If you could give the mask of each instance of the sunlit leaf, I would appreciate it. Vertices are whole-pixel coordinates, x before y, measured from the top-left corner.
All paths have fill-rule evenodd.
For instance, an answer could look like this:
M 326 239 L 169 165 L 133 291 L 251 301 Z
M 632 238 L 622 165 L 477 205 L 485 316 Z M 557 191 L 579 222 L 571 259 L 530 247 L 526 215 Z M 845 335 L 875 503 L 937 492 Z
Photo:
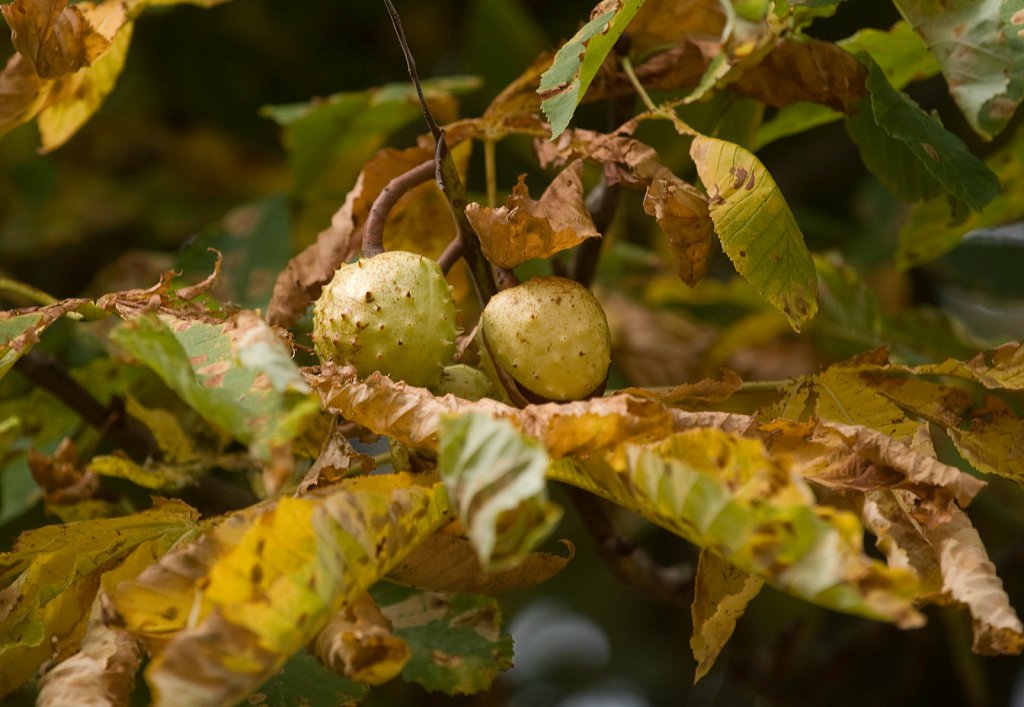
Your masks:
M 770 454 L 759 440 L 743 438 L 719 429 L 693 429 L 652 445 L 624 444 L 614 452 L 555 462 L 549 473 L 554 478 L 598 494 L 629 509 L 701 547 L 708 548 L 743 571 L 759 577 L 782 591 L 836 610 L 888 621 L 907 627 L 919 625 L 923 619 L 912 606 L 919 585 L 908 571 L 890 569 L 862 553 L 862 527 L 854 515 L 815 503 L 811 490 L 783 455 Z
M 701 136 L 694 139 L 690 151 L 701 179 L 708 192 L 710 213 L 723 248 L 737 269 L 763 297 L 784 313 L 794 329 L 799 330 L 802 324 L 813 317 L 817 309 L 817 283 L 814 264 L 797 223 L 776 184 L 758 159 L 737 145 Z
M 545 475 L 549 457 L 540 444 L 523 436 L 511 423 L 472 413 L 456 417 L 442 418 L 439 430 L 438 467 L 453 506 L 485 569 L 494 571 L 513 568 L 524 560 L 532 550 L 544 540 L 561 519 L 562 508 L 548 500 Z
M 313 643 L 314 653 L 322 663 L 333 671 L 357 682 L 372 685 L 383 684 L 400 674 L 409 661 L 411 652 L 405 641 L 393 634 L 391 622 L 384 616 L 370 595 L 364 593 L 347 604 L 331 618 L 328 624 L 316 637 Z
M 542 99 L 541 106 L 551 125 L 551 138 L 557 137 L 565 130 L 575 111 L 608 54 L 640 8 L 645 0 L 604 0 L 593 9 L 590 21 L 559 49 L 550 68 L 542 75 L 538 91 Z
M 906 19 L 922 35 L 941 66 L 951 94 L 972 128 L 984 138 L 990 139 L 1007 125 L 1024 96 L 1024 38 L 1020 34 L 1020 13 L 1024 7 L 1018 0 L 988 0 L 984 2 L 939 2 L 935 0 L 897 0 L 895 4 Z
M 748 603 L 758 594 L 764 583 L 762 579 L 747 574 L 707 549 L 701 549 L 694 586 L 694 598 L 691 609 L 693 630 L 690 641 L 691 649 L 698 663 L 694 680 L 695 684 L 707 674 L 733 632 Z
M 469 694 L 488 689 L 497 675 L 512 666 L 512 640 L 502 629 L 501 609 L 496 600 L 482 595 L 429 593 L 412 590 L 384 582 L 374 587 L 372 594 L 386 616 L 392 623 L 394 632 L 408 643 L 412 651 L 412 657 L 402 674 L 403 679 L 419 683 L 429 691 L 441 691 L 447 694 Z
M 119 563 L 130 562 L 131 556 L 142 557 L 144 563 L 153 562 L 175 542 L 195 528 L 196 512 L 179 501 L 162 501 L 151 510 L 119 518 L 90 520 L 66 525 L 48 526 L 28 531 L 20 537 L 11 552 L 0 554 L 0 617 L 0 694 L 6 694 L 30 677 L 37 667 L 56 652 L 66 656 L 85 630 L 89 611 L 104 574 L 112 572 L 131 575 L 131 571 L 119 571 Z M 129 569 L 138 573 L 144 566 L 133 565 Z
M 470 539 L 462 532 L 461 525 L 455 522 L 441 529 L 414 550 L 387 577 L 392 581 L 421 589 L 444 592 L 477 593 L 497 594 L 525 589 L 545 581 L 561 571 L 573 557 L 575 550 L 566 540 L 570 555 L 564 556 L 543 552 L 531 552 L 514 568 L 491 573 L 484 569 Z
M 582 162 L 577 160 L 564 169 L 552 182 L 538 201 L 531 200 L 523 174 L 504 205 L 495 209 L 472 202 L 466 206 L 466 217 L 481 240 L 481 248 L 486 258 L 495 265 L 511 269 L 530 259 L 545 258 L 580 244 L 586 239 L 599 237 L 583 198 Z
M 228 705 L 246 697 L 284 665 L 288 658 L 320 633 L 338 609 L 361 594 L 449 518 L 442 486 L 421 482 L 406 474 L 350 479 L 327 497 L 283 498 L 253 514 L 245 512 L 237 542 L 212 559 L 208 570 L 191 570 L 170 587 L 158 583 L 161 574 L 145 572 L 131 588 L 120 588 L 113 602 L 130 629 L 137 626 L 151 632 L 155 626 L 174 631 L 148 668 L 147 677 L 157 705 Z M 175 614 L 176 625 L 157 612 L 166 604 L 190 607 L 186 616 Z M 169 596 L 152 606 L 139 602 L 139 597 L 160 592 Z M 193 605 L 198 592 L 201 604 Z

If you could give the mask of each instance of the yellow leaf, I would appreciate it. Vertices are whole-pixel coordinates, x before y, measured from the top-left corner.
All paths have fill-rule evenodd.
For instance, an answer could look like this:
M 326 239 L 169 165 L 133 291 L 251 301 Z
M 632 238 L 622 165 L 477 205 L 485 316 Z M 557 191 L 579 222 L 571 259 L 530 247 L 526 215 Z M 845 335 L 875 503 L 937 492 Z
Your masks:
M 745 610 L 748 603 L 757 595 L 764 584 L 763 580 L 744 572 L 707 549 L 701 549 L 695 581 L 693 604 L 691 608 L 693 631 L 690 641 L 691 649 L 698 663 L 694 680 L 695 684 L 708 673 L 733 632 L 737 621 Z

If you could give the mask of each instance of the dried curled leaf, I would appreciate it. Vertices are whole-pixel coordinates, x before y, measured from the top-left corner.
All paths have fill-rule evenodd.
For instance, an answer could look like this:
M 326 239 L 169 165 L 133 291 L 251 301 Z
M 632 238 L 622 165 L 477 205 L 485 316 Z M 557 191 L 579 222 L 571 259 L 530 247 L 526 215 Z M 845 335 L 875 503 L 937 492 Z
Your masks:
M 324 364 L 317 370 L 305 372 L 307 379 L 320 396 L 325 408 L 376 433 L 384 434 L 415 448 L 438 449 L 438 430 L 442 416 L 479 412 L 496 419 L 508 420 L 526 435 L 542 442 L 553 458 L 610 447 L 623 440 L 664 436 L 671 431 L 672 421 L 669 412 L 657 402 L 620 394 L 587 401 L 558 404 L 530 405 L 520 409 L 489 399 L 472 402 L 449 395 L 437 397 L 425 389 L 394 382 L 375 372 L 362 381 L 353 367 Z
M 692 286 L 702 279 L 706 273 L 712 245 L 713 224 L 709 214 L 707 199 L 691 185 L 665 169 L 658 171 L 652 179 L 644 197 L 643 206 L 646 213 L 654 217 L 667 236 L 669 245 L 677 261 L 677 272 L 682 280 Z
M 12 31 L 12 42 L 15 48 L 30 64 L 39 78 L 50 79 L 73 73 L 93 63 L 109 49 L 112 39 L 127 18 L 122 3 L 80 3 L 69 7 L 66 0 L 15 0 L 1 8 Z
M 480 240 L 483 253 L 487 259 L 497 266 L 513 268 L 530 259 L 545 258 L 577 245 L 590 238 L 600 237 L 584 202 L 582 180 L 582 161 L 577 160 L 564 169 L 552 182 L 538 201 L 531 200 L 525 182 L 525 175 L 521 175 L 505 205 L 497 208 L 484 207 L 474 202 L 467 205 L 466 216 Z
M 695 684 L 708 673 L 733 632 L 748 603 L 758 594 L 764 583 L 762 579 L 749 575 L 705 548 L 700 553 L 695 581 L 694 598 L 691 610 L 693 629 L 690 641 L 691 650 L 698 663 L 694 679 Z
M 315 638 L 313 643 L 315 655 L 328 668 L 357 682 L 373 685 L 383 684 L 400 674 L 411 657 L 410 649 L 406 642 L 392 633 L 392 626 L 369 594 L 363 594 L 344 606 Z

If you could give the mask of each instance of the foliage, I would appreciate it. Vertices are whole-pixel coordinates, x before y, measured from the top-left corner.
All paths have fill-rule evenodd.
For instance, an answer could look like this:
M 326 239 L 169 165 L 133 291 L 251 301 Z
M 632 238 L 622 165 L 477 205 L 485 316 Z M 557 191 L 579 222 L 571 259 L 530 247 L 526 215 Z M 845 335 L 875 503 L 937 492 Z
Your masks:
M 993 560 L 1020 535 L 1024 480 L 1024 344 L 908 298 L 905 268 L 933 262 L 979 231 L 1019 220 L 1021 129 L 1013 117 L 1024 95 L 1024 9 L 1017 0 L 978 3 L 895 0 L 904 21 L 826 42 L 815 31 L 842 9 L 839 2 L 601 1 L 571 38 L 524 67 L 475 117 L 459 118 L 460 102 L 482 86 L 475 76 L 434 78 L 343 92 L 299 103 L 276 99 L 258 112 L 279 128 L 286 156 L 262 178 L 242 179 L 243 161 L 221 155 L 233 209 L 177 257 L 145 261 L 157 284 L 99 278 L 89 290 L 59 299 L 0 270 L 0 294 L 14 305 L 0 313 L 0 524 L 17 540 L 0 557 L 0 697 L 31 692 L 39 704 L 130 704 L 142 690 L 157 705 L 332 704 L 360 702 L 403 682 L 451 695 L 485 693 L 512 664 L 512 639 L 496 594 L 544 591 L 583 559 L 543 547 L 583 522 L 612 572 L 674 608 L 686 597 L 696 682 L 715 673 L 727 642 L 742 643 L 745 616 L 783 595 L 862 625 L 919 630 L 929 621 L 970 620 L 974 655 L 1024 653 L 1024 630 Z M 13 0 L 1 6 L 15 50 L 0 77 L 0 129 L 12 143 L 35 130 L 51 161 L 109 119 L 101 108 L 133 61 L 128 46 L 145 16 L 187 12 L 154 6 L 192 4 L 196 23 L 243 4 L 214 0 Z M 473 383 L 421 387 L 339 360 L 315 360 L 308 309 L 338 267 L 381 245 L 437 259 L 450 284 L 462 327 L 452 359 Z M 519 385 L 477 329 L 489 297 L 531 276 L 570 277 L 597 293 L 611 329 L 612 370 L 596 396 L 564 402 L 549 401 Z M 791 203 L 772 148 L 839 120 L 874 181 L 873 201 L 895 211 L 826 241 L 805 204 Z M 506 19 L 479 31 L 529 34 L 532 20 L 511 0 L 480 0 L 480 16 Z M 903 89 L 941 73 L 956 117 L 927 111 Z M 642 545 L 666 540 L 692 549 L 689 577 L 653 562 Z M 1003 494 L 1007 529 L 984 514 Z M 572 328 L 541 321 L 570 350 Z M 976 139 L 1001 141 L 983 157 L 975 156 Z M 357 298 L 373 327 L 374 295 Z M 44 208 L 22 223 L 53 225 Z M 974 137 L 946 127 L 962 120 Z M 628 523 L 640 545 L 614 526 Z M 429 132 L 412 130 L 422 112 Z

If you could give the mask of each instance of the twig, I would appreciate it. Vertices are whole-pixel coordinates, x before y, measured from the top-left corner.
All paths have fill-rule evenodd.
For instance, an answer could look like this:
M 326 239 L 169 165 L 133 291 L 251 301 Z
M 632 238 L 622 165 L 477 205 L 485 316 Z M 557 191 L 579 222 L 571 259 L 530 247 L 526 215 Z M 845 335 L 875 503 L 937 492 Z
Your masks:
M 384 0 L 405 58 L 408 72 L 416 90 L 426 122 L 435 140 L 440 141 L 440 128 L 432 115 L 426 102 L 418 76 L 415 61 L 406 39 L 399 14 L 390 0 Z
M 496 207 L 497 197 L 496 172 L 496 152 L 495 148 L 496 144 L 493 139 L 489 138 L 484 140 L 484 153 L 485 175 L 488 206 L 492 208 Z
M 688 605 L 691 599 L 691 586 L 694 575 L 693 569 L 678 566 L 670 567 L 661 566 L 653 561 L 644 549 L 638 546 L 629 538 L 618 533 L 611 518 L 606 501 L 584 490 L 569 486 L 567 490 L 588 529 L 595 540 L 598 552 L 613 574 L 622 581 L 638 588 L 657 601 L 674 606 L 681 607 Z
M 620 200 L 621 188 L 617 186 L 609 187 L 603 174 L 598 183 L 587 196 L 586 204 L 597 231 L 602 234 L 606 233 L 616 213 Z M 572 278 L 586 287 L 590 286 L 596 273 L 600 252 L 604 242 L 604 237 L 586 239 L 576 250 L 571 265 Z
M 15 363 L 15 369 L 33 383 L 48 391 L 77 413 L 89 424 L 102 430 L 131 456 L 137 459 L 144 459 L 157 453 L 158 447 L 150 431 L 141 423 L 126 414 L 117 406 L 104 406 L 54 359 L 43 352 L 33 350 L 28 352 Z
M 369 212 L 365 226 L 362 250 L 363 257 L 368 258 L 378 255 L 384 251 L 383 238 L 385 223 L 390 212 L 400 198 L 413 188 L 429 181 L 435 174 L 435 160 L 428 160 L 389 181 L 374 201 Z
M 41 290 L 22 282 L 7 278 L 0 278 L 0 292 L 7 292 L 19 295 L 31 302 L 35 304 L 44 306 L 54 304 L 58 301 L 56 298 Z

